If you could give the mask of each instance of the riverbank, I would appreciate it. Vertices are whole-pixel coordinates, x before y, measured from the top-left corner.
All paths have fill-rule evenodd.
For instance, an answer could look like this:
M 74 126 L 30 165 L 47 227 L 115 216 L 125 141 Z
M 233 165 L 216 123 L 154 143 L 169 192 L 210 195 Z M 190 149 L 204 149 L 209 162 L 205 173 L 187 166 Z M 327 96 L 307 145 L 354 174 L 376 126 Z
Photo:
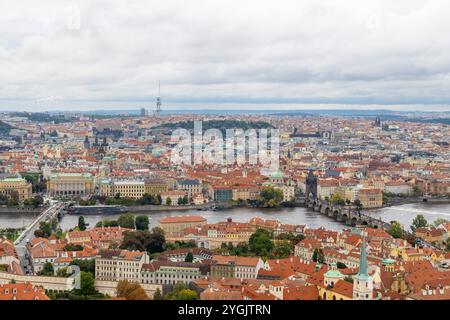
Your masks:
M 12 214 L 16 213 L 21 214 L 27 214 L 34 215 L 39 214 L 44 211 L 47 207 L 36 207 L 38 208 L 32 207 L 0 207 L 0 215 L 3 214 Z
M 155 205 L 124 206 L 114 205 L 107 205 L 85 206 L 73 206 L 68 209 L 67 213 L 70 215 L 103 215 L 107 216 L 110 215 L 114 215 L 127 212 L 129 213 L 156 212 L 179 211 L 185 211 L 196 210 L 200 211 L 205 210 L 210 210 L 214 208 L 214 204 L 205 204 L 203 205 L 185 205 L 177 206 Z
M 450 197 L 429 198 L 419 197 L 401 197 L 397 198 L 393 198 L 389 199 L 389 202 L 385 205 L 382 206 L 385 207 L 389 207 L 401 205 L 412 204 L 420 203 L 439 204 L 450 204 Z

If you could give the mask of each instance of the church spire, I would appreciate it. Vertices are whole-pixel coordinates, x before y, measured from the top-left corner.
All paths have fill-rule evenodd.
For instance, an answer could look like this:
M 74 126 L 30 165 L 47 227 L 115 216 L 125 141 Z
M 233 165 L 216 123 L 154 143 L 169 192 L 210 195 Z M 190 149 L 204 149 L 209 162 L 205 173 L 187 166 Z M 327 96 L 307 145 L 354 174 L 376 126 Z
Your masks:
M 362 245 L 360 259 L 360 263 L 358 273 L 354 278 L 353 287 L 353 300 L 373 300 L 373 281 L 371 276 L 369 276 L 368 271 L 366 245 L 365 231 L 363 229 L 362 236 Z
M 358 273 L 358 277 L 368 277 L 367 264 L 366 242 L 365 236 L 365 232 L 363 230 L 362 237 L 362 245 L 360 259 L 359 269 Z

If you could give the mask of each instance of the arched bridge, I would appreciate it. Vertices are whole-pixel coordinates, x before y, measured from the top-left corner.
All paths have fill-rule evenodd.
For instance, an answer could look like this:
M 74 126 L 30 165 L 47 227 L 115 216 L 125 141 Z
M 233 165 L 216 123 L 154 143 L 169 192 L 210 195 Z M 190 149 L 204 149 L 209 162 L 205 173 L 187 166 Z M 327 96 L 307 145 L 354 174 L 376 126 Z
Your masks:
M 353 205 L 339 205 L 331 203 L 330 201 L 317 199 L 307 199 L 306 202 L 307 207 L 315 211 L 333 218 L 338 221 L 352 226 L 359 225 L 366 225 L 374 228 L 378 228 L 389 229 L 390 224 L 378 218 L 371 217 L 371 216 L 365 213 L 361 212 L 360 208 Z

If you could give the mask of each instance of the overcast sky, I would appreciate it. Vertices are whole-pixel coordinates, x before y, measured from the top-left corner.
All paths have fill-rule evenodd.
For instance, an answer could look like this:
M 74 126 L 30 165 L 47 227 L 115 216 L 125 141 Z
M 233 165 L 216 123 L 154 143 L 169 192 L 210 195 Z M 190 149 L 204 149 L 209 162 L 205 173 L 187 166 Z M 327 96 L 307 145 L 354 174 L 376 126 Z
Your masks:
M 176 108 L 182 105 L 226 108 L 227 103 L 235 105 L 246 103 L 254 109 L 260 102 L 265 107 L 281 102 L 294 109 L 296 103 L 373 104 L 394 105 L 429 104 L 429 109 L 450 111 L 450 61 L 450 2 L 446 0 L 388 0 L 384 1 L 346 0 L 238 0 L 155 0 L 114 1 L 17 0 L 0 2 L 0 110 L 28 110 L 137 108 L 154 105 L 159 79 L 164 107 Z

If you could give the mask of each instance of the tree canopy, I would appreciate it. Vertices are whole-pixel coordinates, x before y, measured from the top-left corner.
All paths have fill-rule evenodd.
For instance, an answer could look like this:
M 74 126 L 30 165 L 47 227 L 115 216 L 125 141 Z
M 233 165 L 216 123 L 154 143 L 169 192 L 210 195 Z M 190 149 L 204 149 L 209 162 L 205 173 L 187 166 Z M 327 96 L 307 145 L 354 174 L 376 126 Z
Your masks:
M 141 286 L 139 283 L 133 282 L 129 282 L 125 280 L 123 280 L 118 282 L 117 289 L 117 296 L 119 297 L 123 297 L 127 300 L 149 300 L 149 298 L 145 291 Z
M 140 215 L 142 216 L 137 216 L 135 222 L 137 231 L 138 230 L 148 230 L 149 226 L 149 220 L 148 216 Z
M 129 213 L 125 213 L 125 214 L 120 215 L 117 221 L 119 226 L 123 228 L 135 229 L 135 218 L 133 214 Z
M 419 214 L 414 219 L 411 226 L 411 229 L 413 232 L 419 228 L 422 228 L 428 226 L 428 222 L 427 221 L 423 215 Z
M 392 222 L 390 227 L 387 232 L 393 237 L 396 238 L 400 238 L 403 236 L 404 232 L 402 227 L 400 223 L 396 221 Z
M 267 256 L 272 249 L 273 249 L 274 245 L 271 239 L 271 235 L 270 232 L 264 229 L 258 229 L 255 233 L 250 236 L 249 243 L 249 247 L 251 251 L 260 256 Z
M 127 231 L 123 233 L 124 237 L 122 243 L 120 247 L 123 249 L 133 250 L 146 251 L 151 254 L 160 252 L 164 251 L 165 244 L 165 240 L 164 231 L 158 227 L 154 227 L 151 232 L 149 230 L 145 230 Z

